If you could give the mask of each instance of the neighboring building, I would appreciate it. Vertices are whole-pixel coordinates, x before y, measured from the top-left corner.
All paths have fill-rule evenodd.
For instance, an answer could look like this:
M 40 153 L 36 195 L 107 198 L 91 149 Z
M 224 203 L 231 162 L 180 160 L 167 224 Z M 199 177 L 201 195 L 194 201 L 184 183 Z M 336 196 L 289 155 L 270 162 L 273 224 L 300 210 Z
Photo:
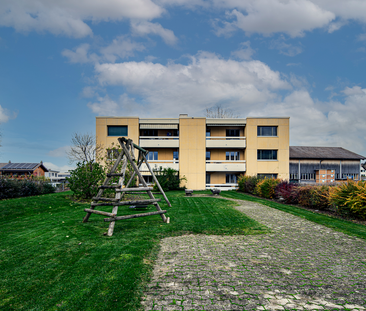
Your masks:
M 45 174 L 49 170 L 43 165 L 42 161 L 39 163 L 11 163 L 9 160 L 9 163 L 8 163 L 0 169 L 2 175 L 5 175 L 9 177 L 25 178 L 31 175 L 40 177 L 41 176 L 45 176 Z
M 364 164 L 361 164 L 361 178 L 362 180 L 366 180 L 366 163 L 362 163 Z
M 45 177 L 48 178 L 49 178 L 52 183 L 58 182 L 58 175 L 59 171 L 52 170 L 48 170 L 48 172 L 45 172 Z
M 186 187 L 195 190 L 213 187 L 228 188 L 237 186 L 237 179 L 240 174 L 256 175 L 289 179 L 289 118 L 257 118 L 235 119 L 208 119 L 200 117 L 189 117 L 185 114 L 181 114 L 179 118 L 154 118 L 146 119 L 135 117 L 96 117 L 96 135 L 97 143 L 107 150 L 113 143 L 117 144 L 117 137 L 127 137 L 131 139 L 137 144 L 149 151 L 148 159 L 153 167 L 170 167 L 180 171 L 180 175 L 186 178 Z M 153 181 L 146 167 L 142 165 L 141 170 L 144 177 L 149 182 Z
M 294 146 L 290 146 L 290 180 L 300 182 L 318 182 L 318 180 L 323 180 L 322 175 L 327 175 L 327 182 L 333 181 L 350 179 L 359 180 L 361 172 L 361 160 L 366 159 L 362 156 L 340 147 L 316 147 Z M 317 178 L 317 174 L 321 176 Z M 326 169 L 326 172 L 321 171 Z M 334 174 L 333 178 L 330 176 Z

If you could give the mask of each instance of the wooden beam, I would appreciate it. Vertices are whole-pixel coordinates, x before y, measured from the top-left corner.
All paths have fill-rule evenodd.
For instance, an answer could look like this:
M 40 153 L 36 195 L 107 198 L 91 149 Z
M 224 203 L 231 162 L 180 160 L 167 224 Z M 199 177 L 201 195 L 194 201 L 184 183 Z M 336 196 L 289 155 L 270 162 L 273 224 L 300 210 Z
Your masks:
M 89 209 L 88 208 L 84 209 L 85 212 L 97 214 L 105 216 L 114 217 L 116 214 L 106 212 L 95 210 Z
M 111 218 L 105 218 L 104 221 L 106 222 L 110 222 L 118 220 L 128 219 L 142 217 L 148 216 L 155 215 L 163 214 L 167 212 L 166 210 L 160 210 L 162 211 L 158 211 L 146 213 L 137 214 L 124 216 L 119 216 Z
M 98 189 L 114 189 L 119 188 L 122 186 L 120 185 L 103 185 L 98 187 L 100 188 Z
M 141 191 L 152 191 L 153 189 L 153 187 L 137 187 L 135 188 L 128 188 L 116 189 L 116 192 L 132 192 L 136 191 L 134 192 Z
M 149 199 L 145 200 L 135 200 L 118 202 L 110 203 L 91 203 L 91 206 L 114 206 L 133 205 L 147 205 L 155 203 L 161 201 L 161 199 Z
M 118 202 L 119 200 L 120 199 L 110 198 L 104 198 L 98 197 L 94 197 L 91 199 L 95 201 L 99 201 L 114 202 Z

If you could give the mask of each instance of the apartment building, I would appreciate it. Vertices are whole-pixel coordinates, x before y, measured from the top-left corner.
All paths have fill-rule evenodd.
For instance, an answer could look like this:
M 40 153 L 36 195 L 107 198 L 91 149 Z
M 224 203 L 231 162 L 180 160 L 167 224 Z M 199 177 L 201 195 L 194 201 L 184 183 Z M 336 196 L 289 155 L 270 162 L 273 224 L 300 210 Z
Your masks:
M 123 117 L 96 117 L 96 133 L 97 143 L 107 150 L 113 143 L 117 144 L 117 137 L 128 137 L 145 149 L 149 151 L 148 158 L 150 164 L 154 167 L 169 167 L 179 170 L 181 176 L 186 176 L 185 186 L 190 189 L 199 190 L 214 187 L 224 189 L 229 189 L 237 186 L 237 178 L 243 174 L 276 177 L 283 179 L 289 179 L 289 118 L 260 118 L 232 119 L 212 119 L 200 117 L 190 117 L 186 114 L 182 114 L 177 118 L 153 118 Z M 149 182 L 151 178 L 146 167 L 141 166 L 142 174 Z

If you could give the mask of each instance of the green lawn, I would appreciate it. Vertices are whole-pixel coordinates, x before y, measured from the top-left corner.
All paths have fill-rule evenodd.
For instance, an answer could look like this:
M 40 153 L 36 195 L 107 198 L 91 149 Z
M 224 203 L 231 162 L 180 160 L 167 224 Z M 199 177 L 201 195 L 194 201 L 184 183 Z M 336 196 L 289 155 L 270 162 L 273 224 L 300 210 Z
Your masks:
M 249 195 L 241 192 L 231 191 L 224 191 L 220 193 L 224 197 L 243 200 L 252 201 L 283 211 L 308 220 L 347 234 L 359 237 L 359 238 L 366 239 L 366 226 L 364 225 L 341 219 L 314 212 L 306 209 L 289 205 L 281 204 L 273 201 L 260 198 Z
M 266 228 L 233 208 L 233 203 L 223 199 L 199 197 L 185 197 L 183 192 L 167 192 L 173 207 L 169 208 L 165 203 L 161 204 L 162 208 L 167 209 L 171 224 L 164 224 L 159 215 L 120 221 L 116 222 L 113 238 L 102 235 L 107 231 L 108 223 L 103 221 L 103 216 L 92 214 L 88 223 L 82 223 L 83 211 L 89 204 L 74 203 L 66 198 L 71 192 L 26 198 L 6 200 L 0 202 L 0 310 L 139 310 L 140 300 L 143 290 L 151 275 L 153 263 L 159 249 L 160 238 L 190 233 L 235 235 L 233 234 L 256 234 L 267 232 Z M 119 214 L 131 214 L 137 212 L 122 206 Z M 111 211 L 111 207 L 105 207 L 104 211 Z M 155 210 L 152 206 L 149 211 Z

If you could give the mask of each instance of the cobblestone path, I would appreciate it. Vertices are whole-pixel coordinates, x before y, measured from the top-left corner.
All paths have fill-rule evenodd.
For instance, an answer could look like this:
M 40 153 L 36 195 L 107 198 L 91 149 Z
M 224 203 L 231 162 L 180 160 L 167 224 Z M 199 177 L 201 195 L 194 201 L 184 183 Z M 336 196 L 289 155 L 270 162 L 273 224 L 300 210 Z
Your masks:
M 292 215 L 256 203 L 245 201 L 239 201 L 241 205 L 238 209 L 271 229 L 273 233 L 253 236 L 221 236 L 189 235 L 162 239 L 161 250 L 154 271 L 154 276 L 142 302 L 146 310 L 362 310 L 366 310 L 366 241 L 341 233 Z

